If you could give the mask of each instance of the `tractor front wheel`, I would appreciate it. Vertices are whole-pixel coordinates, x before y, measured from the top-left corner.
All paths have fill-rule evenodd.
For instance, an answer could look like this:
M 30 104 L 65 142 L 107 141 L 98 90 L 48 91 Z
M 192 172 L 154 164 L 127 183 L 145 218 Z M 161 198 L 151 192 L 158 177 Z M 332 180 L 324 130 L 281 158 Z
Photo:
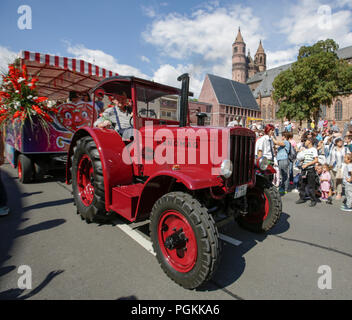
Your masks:
M 74 199 L 78 212 L 84 220 L 88 223 L 94 222 L 106 216 L 105 203 L 105 196 L 103 172 L 99 153 L 92 137 L 88 136 L 77 141 L 72 159 L 72 186 Z
M 279 220 L 282 210 L 282 204 L 280 195 L 275 186 L 268 181 L 257 179 L 257 182 L 255 186 L 247 191 L 248 213 L 244 216 L 239 216 L 238 221 L 239 225 L 245 229 L 253 232 L 260 233 L 269 231 Z
M 217 228 L 211 215 L 208 214 L 208 210 L 198 201 L 189 194 L 182 192 L 172 192 L 163 196 L 154 204 L 150 219 L 150 234 L 159 264 L 165 273 L 174 281 L 181 286 L 187 289 L 195 289 L 210 280 L 214 273 L 220 259 L 221 247 Z

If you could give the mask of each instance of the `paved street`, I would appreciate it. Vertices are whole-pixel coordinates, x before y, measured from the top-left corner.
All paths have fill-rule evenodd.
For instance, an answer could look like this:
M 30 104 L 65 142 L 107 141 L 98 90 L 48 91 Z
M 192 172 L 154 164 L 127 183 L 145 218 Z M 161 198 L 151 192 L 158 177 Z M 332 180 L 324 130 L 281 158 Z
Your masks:
M 340 202 L 331 206 L 321 202 L 314 208 L 309 208 L 308 204 L 296 205 L 298 194 L 292 193 L 284 197 L 283 212 L 280 221 L 268 235 L 258 235 L 242 230 L 236 225 L 231 225 L 221 232 L 239 241 L 236 246 L 225 241 L 222 263 L 214 279 L 207 287 L 196 291 L 185 290 L 172 282 L 162 271 L 153 255 L 117 226 L 107 225 L 85 224 L 75 212 L 69 186 L 65 185 L 60 178 L 50 179 L 44 183 L 21 185 L 18 181 L 16 171 L 7 164 L 1 168 L 9 197 L 9 206 L 12 211 L 10 215 L 0 219 L 0 299 L 118 299 L 122 298 L 145 299 L 211 299 L 352 299 L 352 214 L 339 211 Z M 332 290 L 322 290 L 318 288 L 318 268 L 323 265 L 331 266 L 332 273 Z M 31 290 L 19 289 L 17 283 L 20 276 L 17 269 L 22 265 L 31 266 L 33 286 Z

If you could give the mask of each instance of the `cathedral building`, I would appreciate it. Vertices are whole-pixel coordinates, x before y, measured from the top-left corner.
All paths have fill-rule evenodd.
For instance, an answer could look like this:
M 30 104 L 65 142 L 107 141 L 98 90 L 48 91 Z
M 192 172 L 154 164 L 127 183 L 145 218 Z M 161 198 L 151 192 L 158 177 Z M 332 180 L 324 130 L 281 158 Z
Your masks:
M 234 81 L 245 83 L 249 86 L 260 109 L 260 116 L 267 122 L 273 122 L 281 119 L 276 119 L 276 113 L 279 107 L 274 101 L 272 96 L 273 88 L 272 84 L 276 77 L 283 71 L 291 67 L 291 64 L 288 64 L 267 70 L 266 63 L 266 56 L 261 40 L 253 61 L 249 51 L 246 57 L 246 45 L 239 29 L 235 42 L 232 45 L 232 77 Z M 352 92 L 346 92 L 335 98 L 331 106 L 321 106 L 321 117 L 327 120 L 334 121 L 341 127 L 345 121 L 349 120 L 352 115 Z M 345 60 L 349 63 L 352 63 L 352 46 L 338 49 L 337 53 L 338 57 Z
M 246 44 L 239 29 L 236 38 L 232 46 L 232 80 L 209 74 L 206 75 L 198 101 L 208 106 L 203 107 L 211 110 L 210 125 L 217 126 L 225 126 L 237 117 L 246 118 L 261 118 L 267 123 L 272 123 L 282 121 L 276 118 L 276 113 L 279 107 L 273 100 L 273 82 L 278 75 L 292 66 L 288 64 L 267 70 L 267 65 L 266 54 L 261 40 L 253 60 L 249 51 L 246 53 Z M 335 121 L 341 127 L 348 120 L 352 117 L 352 92 L 346 92 L 333 99 L 332 106 L 321 106 L 321 118 L 331 121 Z M 338 49 L 337 53 L 338 57 L 352 64 L 352 46 Z

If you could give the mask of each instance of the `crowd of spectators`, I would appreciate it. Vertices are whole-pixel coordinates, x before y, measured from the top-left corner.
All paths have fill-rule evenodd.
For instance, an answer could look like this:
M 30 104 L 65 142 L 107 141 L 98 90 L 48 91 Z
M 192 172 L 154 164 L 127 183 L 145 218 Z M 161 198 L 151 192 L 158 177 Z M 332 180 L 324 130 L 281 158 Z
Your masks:
M 273 183 L 279 188 L 279 192 L 283 196 L 289 192 L 296 192 L 300 195 L 297 204 L 303 203 L 310 199 L 310 206 L 314 206 L 319 202 L 325 202 L 332 205 L 333 200 L 341 201 L 344 194 L 345 197 L 340 210 L 352 212 L 352 118 L 345 125 L 343 130 L 339 129 L 335 122 L 328 125 L 327 120 L 320 120 L 315 126 L 313 121 L 308 128 L 297 128 L 295 135 L 291 123 L 285 123 L 283 129 L 280 134 L 277 126 L 268 124 L 261 131 L 255 126 L 251 128 L 257 134 L 256 151 L 256 157 L 267 157 L 276 170 Z

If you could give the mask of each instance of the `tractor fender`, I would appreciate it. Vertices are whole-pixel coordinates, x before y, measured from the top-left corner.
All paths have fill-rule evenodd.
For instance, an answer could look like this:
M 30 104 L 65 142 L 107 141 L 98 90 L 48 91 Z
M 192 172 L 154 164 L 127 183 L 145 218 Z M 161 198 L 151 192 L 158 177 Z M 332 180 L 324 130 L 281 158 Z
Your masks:
M 71 174 L 72 158 L 73 151 L 77 141 L 83 137 L 88 135 L 92 137 L 97 147 L 102 165 L 104 181 L 105 197 L 105 202 L 106 210 L 110 211 L 112 188 L 117 185 L 124 185 L 131 184 L 133 179 L 132 166 L 131 164 L 126 164 L 123 160 L 122 154 L 125 147 L 125 144 L 119 134 L 115 131 L 111 129 L 105 129 L 85 127 L 76 132 L 71 142 L 68 154 L 66 173 L 66 183 L 69 184 L 72 180 Z
M 154 175 L 149 177 L 145 183 L 138 201 L 135 217 L 138 219 L 144 218 L 149 215 L 155 202 L 165 194 L 171 192 L 174 184 L 182 185 L 187 189 L 193 191 L 223 185 L 223 181 L 219 176 L 211 175 L 206 171 L 204 169 L 191 167 L 193 168 L 185 168 L 178 171 L 164 169 L 159 171 Z

